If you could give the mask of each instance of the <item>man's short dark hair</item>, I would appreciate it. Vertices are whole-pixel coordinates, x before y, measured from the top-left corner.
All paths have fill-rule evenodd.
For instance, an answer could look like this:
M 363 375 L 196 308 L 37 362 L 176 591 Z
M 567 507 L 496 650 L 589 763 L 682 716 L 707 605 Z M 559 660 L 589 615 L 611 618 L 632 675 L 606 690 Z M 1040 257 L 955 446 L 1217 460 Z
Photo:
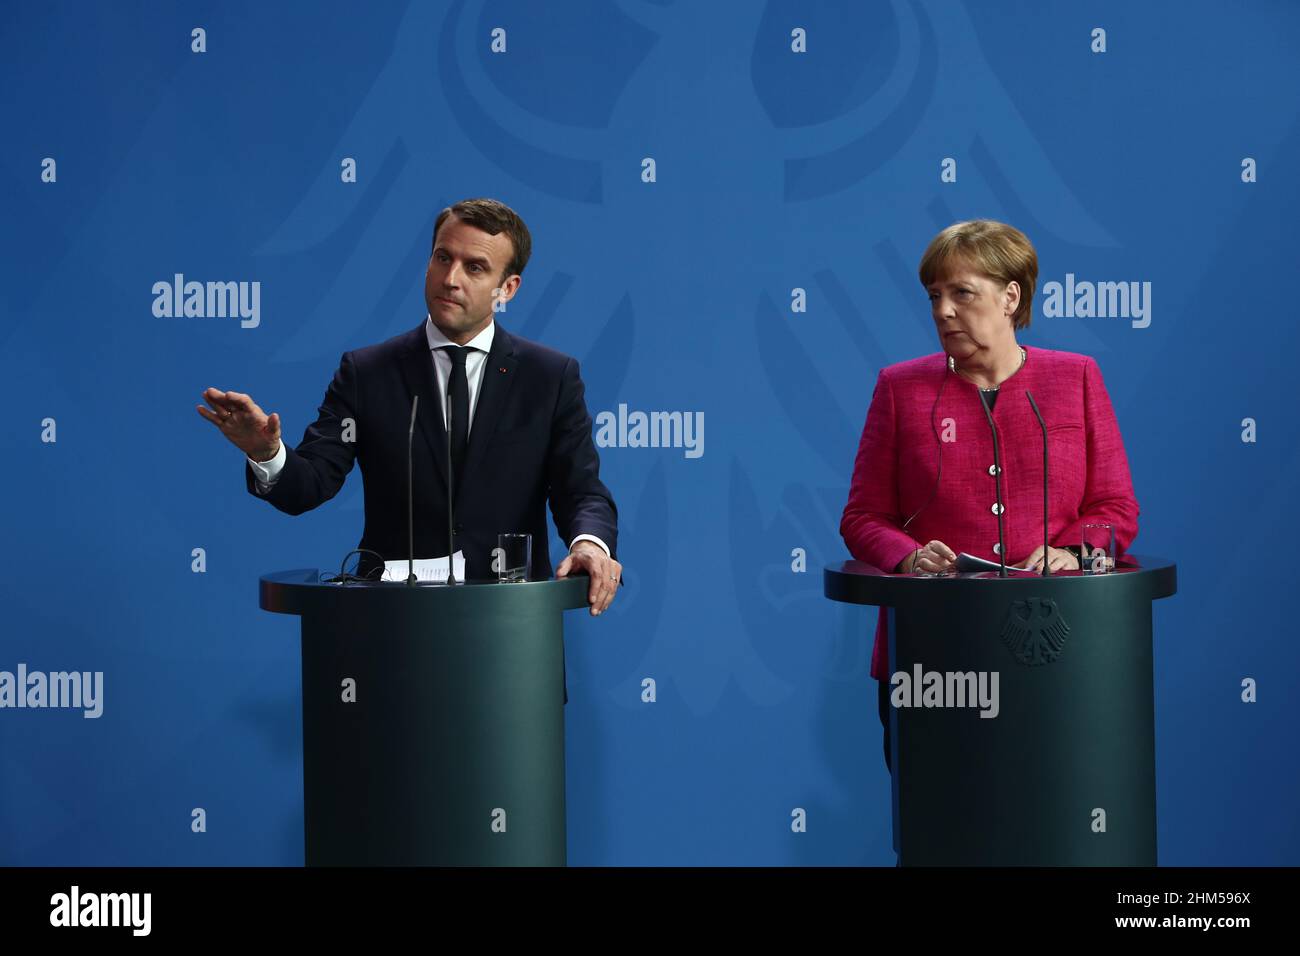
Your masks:
M 504 232 L 512 243 L 513 256 L 505 268 L 503 278 L 522 273 L 530 257 L 531 251 L 531 235 L 522 218 L 509 207 L 497 200 L 486 198 L 462 200 L 442 210 L 436 220 L 431 250 L 436 247 L 436 240 L 439 228 L 449 216 L 454 215 L 458 220 L 494 236 Z

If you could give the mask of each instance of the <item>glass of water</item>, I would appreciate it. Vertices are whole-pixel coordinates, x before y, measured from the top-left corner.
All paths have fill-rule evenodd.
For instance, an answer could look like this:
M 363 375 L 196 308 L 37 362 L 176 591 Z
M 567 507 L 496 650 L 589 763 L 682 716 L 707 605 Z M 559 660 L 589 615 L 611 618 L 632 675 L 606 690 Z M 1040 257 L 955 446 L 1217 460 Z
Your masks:
M 531 534 L 498 534 L 498 546 L 494 553 L 493 567 L 497 570 L 499 583 L 513 583 L 526 581 L 531 562 Z
M 1081 569 L 1084 574 L 1104 574 L 1114 570 L 1116 561 L 1114 529 L 1110 524 L 1085 524 L 1082 529 L 1081 558 Z

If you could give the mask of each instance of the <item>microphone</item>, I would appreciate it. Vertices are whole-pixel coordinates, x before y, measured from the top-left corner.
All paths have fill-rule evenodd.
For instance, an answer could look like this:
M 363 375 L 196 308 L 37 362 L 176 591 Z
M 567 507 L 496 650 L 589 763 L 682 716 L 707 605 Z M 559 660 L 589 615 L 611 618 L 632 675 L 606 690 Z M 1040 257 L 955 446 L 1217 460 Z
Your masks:
M 1026 389 L 1026 395 L 1033 411 L 1039 422 L 1043 438 L 1043 470 L 1044 474 L 1043 497 L 1043 517 L 1044 543 L 1042 576 L 1050 576 L 1048 514 L 1048 439 L 1046 425 L 1032 394 Z
M 447 494 L 448 570 L 447 585 L 457 585 L 454 570 L 454 523 L 453 500 L 454 467 L 452 454 L 453 404 L 451 395 L 453 368 L 449 370 L 445 397 L 446 399 L 447 471 Z
M 413 494 L 412 471 L 412 453 L 413 437 L 417 414 L 419 394 L 413 396 L 413 401 L 408 434 L 408 535 L 409 549 L 407 586 L 416 586 L 417 578 L 413 571 L 414 548 L 413 535 Z
M 991 414 L 982 396 L 979 400 L 991 430 L 993 443 L 995 480 L 995 492 L 999 541 L 998 545 L 999 565 L 999 576 L 1004 578 L 1008 576 L 1005 561 L 1005 553 L 1006 549 L 1002 514 L 1004 510 L 1001 488 L 1001 464 L 997 431 Z

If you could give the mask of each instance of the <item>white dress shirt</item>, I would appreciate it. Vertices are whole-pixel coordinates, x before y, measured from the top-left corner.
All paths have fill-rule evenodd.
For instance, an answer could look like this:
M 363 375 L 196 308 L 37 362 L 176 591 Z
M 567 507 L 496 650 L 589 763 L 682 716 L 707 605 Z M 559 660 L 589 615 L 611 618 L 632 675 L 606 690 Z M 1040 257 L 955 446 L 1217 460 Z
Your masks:
M 470 420 L 469 430 L 471 434 L 486 362 L 495 334 L 495 320 L 465 345 L 469 351 L 466 357 L 466 372 L 468 381 Z M 457 344 L 447 338 L 430 318 L 426 317 L 425 330 L 432 356 L 439 400 L 445 430 L 447 419 L 448 390 L 447 385 L 452 366 L 451 357 L 444 346 Z M 282 440 L 276 455 L 265 463 L 247 459 L 253 471 L 258 495 L 266 495 L 274 485 L 287 460 L 286 448 Z M 589 534 L 579 534 L 569 544 L 570 550 L 579 540 L 593 540 L 609 557 L 610 549 L 600 538 Z

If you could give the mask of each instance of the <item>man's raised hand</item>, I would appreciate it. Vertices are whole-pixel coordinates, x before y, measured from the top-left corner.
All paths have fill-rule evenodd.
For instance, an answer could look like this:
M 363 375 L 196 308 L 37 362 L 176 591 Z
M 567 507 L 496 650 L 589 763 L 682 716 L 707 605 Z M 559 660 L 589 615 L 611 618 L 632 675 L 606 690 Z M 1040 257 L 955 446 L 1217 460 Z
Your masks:
M 268 416 L 247 394 L 208 388 L 202 394 L 209 407 L 196 406 L 198 413 L 210 422 L 232 443 L 254 461 L 269 461 L 279 452 L 281 431 L 279 415 L 275 412 Z

